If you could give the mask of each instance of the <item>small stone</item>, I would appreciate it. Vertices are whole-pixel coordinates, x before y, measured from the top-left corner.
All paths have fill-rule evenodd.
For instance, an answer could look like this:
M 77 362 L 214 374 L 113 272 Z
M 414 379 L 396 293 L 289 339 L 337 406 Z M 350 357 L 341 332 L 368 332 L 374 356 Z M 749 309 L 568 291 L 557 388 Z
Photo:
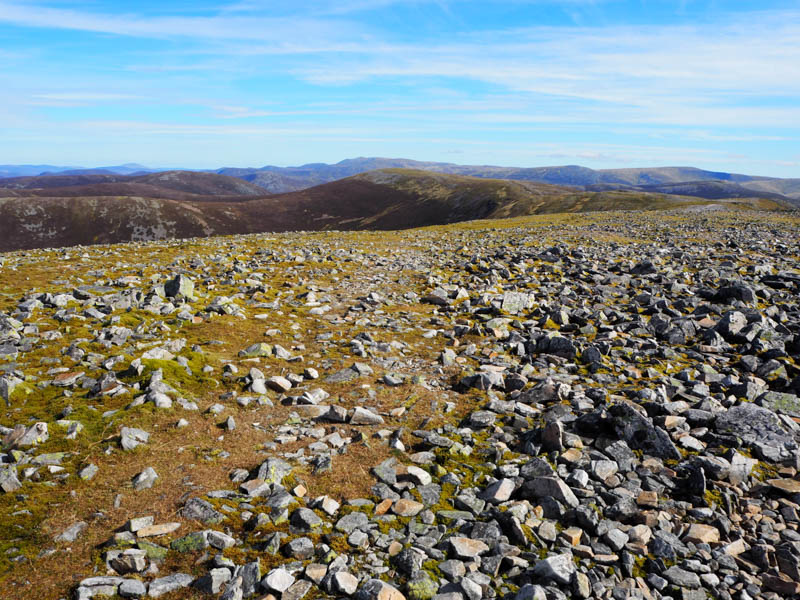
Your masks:
M 400 499 L 393 504 L 392 511 L 397 515 L 403 517 L 412 517 L 417 515 L 424 509 L 424 505 L 422 503 L 406 499 Z
M 324 512 L 330 516 L 335 515 L 338 510 L 339 510 L 340 506 L 339 502 L 327 495 L 316 500 L 317 507 L 324 511 Z
M 534 295 L 528 293 L 508 291 L 504 293 L 501 304 L 501 310 L 507 313 L 515 315 L 526 310 L 531 307 L 534 301 Z
M 335 572 L 332 578 L 331 585 L 333 591 L 350 596 L 356 592 L 358 585 L 358 579 L 350 573 L 346 571 Z
M 151 488 L 155 483 L 158 478 L 158 475 L 152 467 L 147 467 L 146 469 L 134 477 L 132 481 L 135 490 L 140 491 Z
M 210 546 L 217 549 L 222 550 L 236 546 L 236 539 L 222 532 L 211 530 L 206 531 L 206 537 Z
M 775 592 L 784 598 L 797 597 L 800 593 L 800 584 L 782 573 L 778 573 L 777 575 L 765 573 L 762 577 L 763 582 L 767 588 Z
M 146 444 L 149 440 L 149 433 L 140 429 L 134 428 L 122 427 L 120 435 L 122 450 L 131 450 L 141 444 Z
M 0 468 L 0 489 L 6 493 L 11 493 L 20 489 L 22 485 L 18 478 L 16 466 L 8 466 L 6 467 Z
M 119 596 L 126 598 L 141 598 L 145 596 L 147 592 L 147 587 L 145 583 L 136 579 L 126 579 L 119 585 L 118 592 Z
M 81 480 L 88 481 L 94 478 L 99 469 L 95 464 L 91 463 L 79 471 L 78 475 Z
M 170 544 L 171 549 L 182 553 L 187 552 L 191 552 L 204 549 L 208 547 L 207 533 L 203 532 L 192 532 L 182 537 L 172 541 Z
M 263 588 L 269 591 L 280 593 L 285 591 L 294 583 L 295 579 L 285 568 L 277 568 L 272 570 L 262 579 L 261 584 Z
M 118 556 L 109 561 L 110 566 L 118 573 L 122 575 L 130 573 L 136 573 L 144 571 L 147 566 L 146 554 L 144 550 L 138 549 L 127 549 Z
M 540 577 L 554 581 L 560 585 L 568 585 L 573 575 L 576 571 L 576 567 L 571 554 L 561 554 L 538 561 L 533 570 L 534 574 Z
M 182 274 L 178 274 L 178 275 L 164 284 L 164 292 L 167 297 L 173 298 L 181 296 L 187 299 L 194 299 L 194 290 L 195 286 L 193 280 Z
M 194 579 L 190 574 L 178 573 L 154 580 L 149 584 L 148 591 L 148 597 L 159 597 L 166 594 L 190 586 Z
M 361 587 L 356 596 L 356 600 L 406 600 L 405 596 L 398 590 L 390 584 L 378 579 L 368 579 Z
M 404 478 L 412 481 L 416 486 L 426 486 L 432 483 L 432 478 L 430 474 L 422 468 L 413 465 L 406 467 L 406 472 Z
M 562 531 L 560 535 L 570 546 L 576 546 L 580 544 L 584 533 L 583 530 L 577 527 L 571 527 Z
M 572 587 L 573 597 L 582 598 L 586 599 L 591 597 L 592 591 L 591 583 L 589 577 L 583 573 L 578 571 L 574 573 L 572 580 Z
M 273 349 L 271 345 L 264 343 L 255 343 L 239 352 L 239 357 L 267 357 L 272 355 Z
M 601 481 L 604 481 L 615 474 L 619 471 L 619 467 L 616 462 L 608 460 L 598 460 L 596 461 L 592 461 L 591 468 L 592 475 Z
M 546 600 L 547 598 L 545 590 L 540 586 L 527 583 L 518 590 L 513 600 Z
M 663 572 L 662 576 L 670 583 L 677 586 L 695 589 L 700 587 L 701 583 L 698 575 L 689 571 L 679 568 L 681 567 L 673 566 Z
M 628 530 L 629 541 L 633 543 L 648 545 L 652 536 L 652 532 L 651 528 L 644 524 L 640 524 L 633 527 Z
M 376 414 L 371 411 L 361 407 L 356 407 L 350 417 L 350 424 L 355 425 L 376 425 L 383 424 L 384 420 L 381 416 Z
M 391 508 L 394 502 L 394 500 L 390 498 L 386 498 L 376 505 L 374 509 L 374 515 L 379 516 L 386 514 Z
M 57 542 L 73 542 L 79 537 L 88 526 L 86 522 L 81 521 L 72 525 L 54 539 Z
M 363 529 L 368 524 L 369 520 L 366 514 L 356 511 L 344 516 L 338 520 L 334 527 L 337 530 L 349 534 L 356 529 Z
M 702 543 L 713 544 L 720 541 L 720 533 L 718 529 L 712 526 L 695 523 L 691 525 L 684 539 L 684 541 L 696 544 Z
M 283 549 L 284 554 L 290 557 L 300 560 L 305 560 L 310 558 L 313 556 L 315 547 L 312 541 L 306 537 L 300 537 L 292 540 L 285 545 Z
M 281 376 L 271 376 L 266 382 L 267 386 L 271 389 L 277 392 L 281 393 L 285 393 L 291 390 L 292 384 L 289 380 Z
M 257 478 L 243 483 L 238 488 L 248 496 L 252 498 L 269 495 L 271 492 L 271 486 L 261 479 Z
M 439 570 L 443 573 L 448 580 L 454 581 L 464 576 L 467 571 L 463 561 L 450 559 L 449 560 L 443 561 L 438 565 Z
M 658 496 L 656 492 L 644 490 L 640 492 L 637 498 L 637 503 L 639 506 L 651 508 L 658 508 Z
M 455 536 L 448 539 L 449 546 L 456 557 L 463 559 L 471 559 L 476 557 L 489 551 L 489 547 L 482 541 L 465 537 Z
M 273 458 L 269 458 L 259 466 L 257 478 L 268 484 L 275 483 L 281 483 L 284 478 L 291 472 L 292 468 L 290 464 L 281 459 Z
M 490 485 L 478 495 L 480 498 L 492 503 L 501 503 L 509 500 L 515 488 L 515 482 L 511 479 L 504 478 Z
M 739 538 L 723 546 L 722 549 L 725 554 L 731 556 L 737 556 L 741 554 L 747 550 L 747 546 L 742 538 Z
M 314 511 L 307 508 L 298 508 L 293 512 L 290 520 L 290 524 L 293 529 L 299 532 L 306 533 L 321 528 L 323 521 Z
M 162 535 L 167 535 L 175 531 L 180 528 L 181 524 L 177 522 L 168 522 L 166 523 L 144 526 L 136 531 L 138 537 L 140 538 L 161 536 Z
M 194 586 L 195 587 L 205 593 L 210 594 L 219 594 L 224 584 L 231 580 L 232 575 L 230 570 L 226 568 L 216 568 L 210 570 L 209 573 L 195 581 Z
M 490 411 L 476 411 L 471 414 L 469 418 L 469 423 L 472 428 L 484 428 L 493 426 L 498 415 Z
M 575 495 L 566 483 L 558 477 L 539 477 L 526 484 L 525 489 L 535 498 L 540 498 L 549 496 L 562 503 L 572 508 L 579 507 L 579 501 Z
M 771 479 L 766 482 L 775 489 L 790 494 L 796 494 L 800 493 L 800 481 L 793 479 Z
M 134 533 L 145 527 L 150 526 L 154 523 L 154 516 L 144 516 L 131 519 L 127 522 L 126 527 L 127 530 Z
M 327 573 L 328 569 L 327 565 L 316 563 L 311 563 L 305 567 L 304 573 L 305 577 L 306 577 L 317 585 L 323 580 Z
M 225 517 L 218 511 L 207 501 L 201 498 L 190 498 L 181 511 L 181 516 L 186 519 L 195 520 L 200 521 L 207 525 L 219 523 Z
M 615 551 L 620 551 L 629 540 L 629 536 L 619 529 L 615 528 L 608 531 L 603 537 L 604 541 Z
M 300 579 L 290 586 L 281 596 L 281 600 L 302 600 L 308 593 L 312 589 L 314 584 L 311 581 Z
M 483 597 L 483 591 L 480 585 L 476 582 L 469 578 L 465 577 L 459 582 L 463 592 L 467 599 L 468 600 L 481 600 Z

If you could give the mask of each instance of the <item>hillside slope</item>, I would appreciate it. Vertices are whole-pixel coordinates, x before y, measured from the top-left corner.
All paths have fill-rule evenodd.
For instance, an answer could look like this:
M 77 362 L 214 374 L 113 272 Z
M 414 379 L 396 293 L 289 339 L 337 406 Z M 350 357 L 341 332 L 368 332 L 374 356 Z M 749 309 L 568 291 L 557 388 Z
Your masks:
M 93 168 L 85 168 L 73 166 L 60 166 L 44 164 L 36 165 L 14 165 L 8 164 L 0 165 L 0 178 L 23 177 L 58 174 L 71 175 L 85 174 L 108 173 L 123 175 L 129 175 L 137 173 L 154 172 L 158 170 L 146 167 L 136 163 L 128 163 L 120 165 L 95 167 Z
M 745 186 L 759 194 L 764 191 L 800 201 L 800 179 L 782 179 L 706 170 L 690 167 L 664 167 L 593 170 L 585 167 L 573 165 L 527 168 L 484 165 L 462 165 L 450 163 L 417 161 L 400 158 L 360 157 L 341 161 L 335 164 L 313 163 L 295 167 L 230 168 L 220 169 L 217 173 L 238 177 L 261 186 L 274 193 L 280 193 L 299 190 L 373 170 L 392 168 L 400 168 L 474 177 L 538 182 L 579 187 L 603 185 L 605 189 L 696 182 L 718 181 Z M 696 188 L 702 195 L 704 188 Z
M 19 249 L 246 233 L 316 230 L 392 230 L 481 219 L 493 219 L 547 213 L 617 210 L 650 210 L 704 204 L 696 199 L 635 191 L 608 191 L 588 192 L 572 188 L 529 182 L 487 179 L 400 169 L 387 169 L 359 175 L 297 192 L 256 198 L 244 196 L 229 197 L 191 196 L 179 198 L 112 195 L 62 197 L 53 192 L 76 191 L 82 187 L 36 191 L 46 196 L 14 197 L 26 190 L 9 190 L 9 197 L 0 199 L 0 251 Z M 768 209 L 784 208 L 783 203 L 771 201 L 749 201 L 745 204 Z M 150 175 L 149 181 L 162 185 L 175 182 Z M 132 185 L 125 184 L 98 184 L 94 187 Z M 166 191 L 143 182 L 139 186 L 150 185 L 157 193 Z
M 46 196 L 50 197 L 101 196 L 120 196 L 124 195 L 176 199 L 183 199 L 192 196 L 261 196 L 269 193 L 264 188 L 237 178 L 214 173 L 187 171 L 164 171 L 133 176 L 108 173 L 91 173 L 63 174 L 0 179 L 0 195 L 15 196 Z
M 648 192 L 647 186 L 652 186 L 704 182 L 716 182 L 742 186 L 752 191 L 752 195 L 775 194 L 800 202 L 800 179 L 783 179 L 717 171 L 709 171 L 692 167 L 661 167 L 594 170 L 590 168 L 574 165 L 539 167 L 508 167 L 488 165 L 463 165 L 450 163 L 417 161 L 403 158 L 359 157 L 332 164 L 314 163 L 289 167 L 266 166 L 259 168 L 223 167 L 210 173 L 234 178 L 248 182 L 256 189 L 252 192 L 231 190 L 232 184 L 223 185 L 223 190 L 207 189 L 201 184 L 200 189 L 189 192 L 182 183 L 174 191 L 207 195 L 245 195 L 278 194 L 301 190 L 375 170 L 399 168 L 484 178 L 539 182 L 600 190 L 637 188 Z M 0 187 L 47 188 L 126 182 L 130 184 L 153 183 L 166 173 L 182 173 L 177 178 L 198 182 L 200 178 L 192 178 L 193 173 L 200 175 L 202 171 L 160 172 L 135 164 L 89 169 L 82 169 L 41 165 L 0 165 Z M 107 188 L 93 188 L 84 194 L 73 192 L 56 195 L 151 195 L 152 190 L 145 188 Z M 717 198 L 720 194 L 712 188 L 696 186 L 690 188 L 697 197 Z M 178 194 L 162 195 L 157 197 L 186 198 Z M 733 196 L 744 197 L 743 193 L 735 192 Z

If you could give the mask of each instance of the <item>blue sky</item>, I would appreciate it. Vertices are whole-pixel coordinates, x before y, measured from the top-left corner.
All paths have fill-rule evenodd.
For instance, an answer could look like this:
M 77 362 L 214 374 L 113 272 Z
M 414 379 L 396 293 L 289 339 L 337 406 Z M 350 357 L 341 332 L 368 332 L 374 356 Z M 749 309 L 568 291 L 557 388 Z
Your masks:
M 580 164 L 595 168 L 677 165 L 800 178 L 800 7 L 796 1 L 680 0 L 503 0 L 335 0 L 280 2 L 199 0 L 194 2 L 0 1 L 0 163 L 103 165 L 136 162 L 151 166 L 200 168 L 333 162 L 353 156 L 386 156 L 475 164 L 530 166 Z

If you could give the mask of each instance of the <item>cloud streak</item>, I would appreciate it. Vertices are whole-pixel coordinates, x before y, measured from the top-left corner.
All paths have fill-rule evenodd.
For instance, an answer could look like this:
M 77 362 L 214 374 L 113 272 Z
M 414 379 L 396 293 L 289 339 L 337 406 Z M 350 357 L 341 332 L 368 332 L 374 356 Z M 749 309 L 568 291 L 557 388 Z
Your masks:
M 23 41 L 0 51 L 5 91 L 0 91 L 0 111 L 13 123 L 41 124 L 42 130 L 69 121 L 102 139 L 104 134 L 159 138 L 312 137 L 329 140 L 423 139 L 458 140 L 461 145 L 511 148 L 536 147 L 537 156 L 559 156 L 558 147 L 569 148 L 574 160 L 611 161 L 611 157 L 645 156 L 642 140 L 668 140 L 688 157 L 720 156 L 721 146 L 771 146 L 774 153 L 788 151 L 784 164 L 794 163 L 800 131 L 800 10 L 760 11 L 722 15 L 715 20 L 675 19 L 667 23 L 634 26 L 610 19 L 576 26 L 565 17 L 560 24 L 512 26 L 513 21 L 467 22 L 462 15 L 487 3 L 468 0 L 350 0 L 300 3 L 276 8 L 265 2 L 249 1 L 176 14 L 131 8 L 124 12 L 66 8 L 73 5 L 0 0 L 0 23 Z M 486 11 L 517 5 L 563 5 L 564 12 L 597 9 L 623 3 L 598 0 L 497 2 Z M 382 17 L 425 10 L 437 13 L 446 27 L 413 22 L 400 29 L 384 26 Z M 601 135 L 610 138 L 627 135 L 629 152 L 596 146 Z M 60 56 L 60 48 L 83 50 L 84 54 Z M 87 122 L 88 107 L 99 116 Z M 551 148 L 541 140 L 559 140 Z M 710 153 L 689 151 L 714 147 Z
M 143 16 L 135 13 L 119 14 L 98 13 L 10 2 L 0 2 L 0 22 L 26 27 L 69 30 L 147 38 L 188 38 L 206 40 L 235 39 L 287 42 L 292 40 L 313 39 L 320 36 L 329 37 L 338 32 L 347 36 L 347 24 L 314 19 L 289 17 L 242 17 L 226 15 L 207 16 Z

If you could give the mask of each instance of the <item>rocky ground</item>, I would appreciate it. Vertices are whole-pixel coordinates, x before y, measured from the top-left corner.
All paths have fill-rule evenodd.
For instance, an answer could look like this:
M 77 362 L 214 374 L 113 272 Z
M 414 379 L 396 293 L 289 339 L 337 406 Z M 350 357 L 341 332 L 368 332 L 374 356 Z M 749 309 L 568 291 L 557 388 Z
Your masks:
M 518 599 L 603 598 L 783 598 L 800 595 L 800 216 L 672 212 L 540 217 L 401 232 L 261 235 L 0 254 L 0 436 L 0 566 L 3 598 L 123 597 L 204 598 Z

